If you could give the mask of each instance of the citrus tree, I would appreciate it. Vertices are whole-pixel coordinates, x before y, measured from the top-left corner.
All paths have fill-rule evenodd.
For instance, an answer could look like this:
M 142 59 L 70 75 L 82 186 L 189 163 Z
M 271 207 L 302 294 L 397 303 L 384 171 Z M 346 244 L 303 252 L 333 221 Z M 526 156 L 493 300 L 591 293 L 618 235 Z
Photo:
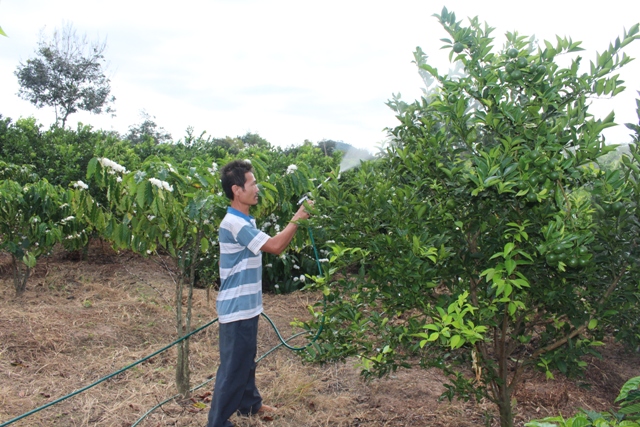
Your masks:
M 498 406 L 501 427 L 514 425 L 513 396 L 525 370 L 537 366 L 551 379 L 555 373 L 578 374 L 586 365 L 582 356 L 596 353 L 606 334 L 633 345 L 639 342 L 638 308 L 639 288 L 636 176 L 624 171 L 603 171 L 597 166 L 599 157 L 616 148 L 606 145 L 601 131 L 615 125 L 613 114 L 600 119 L 588 113 L 592 97 L 612 97 L 624 89 L 617 71 L 631 60 L 621 50 L 638 37 L 638 24 L 629 29 L 583 70 L 580 43 L 564 38 L 538 45 L 533 38 L 507 32 L 505 45 L 497 50 L 493 45 L 492 28 L 473 17 L 467 27 L 445 8 L 437 18 L 450 37 L 444 39 L 452 60 L 461 63 L 455 72 L 441 75 L 419 48 L 414 55 L 418 68 L 432 84 L 422 99 L 409 105 L 396 97 L 389 102 L 401 124 L 389 130 L 392 140 L 385 157 L 355 170 L 339 191 L 328 192 L 318 207 L 332 214 L 323 226 L 333 230 L 332 269 L 315 284 L 327 294 L 326 342 L 313 348 L 312 355 L 326 360 L 358 355 L 365 375 L 383 375 L 399 367 L 438 366 L 449 375 L 445 397 L 487 398 Z M 629 170 L 637 170 L 639 160 L 633 156 L 624 158 Z M 569 65 L 559 66 L 561 56 L 568 57 Z

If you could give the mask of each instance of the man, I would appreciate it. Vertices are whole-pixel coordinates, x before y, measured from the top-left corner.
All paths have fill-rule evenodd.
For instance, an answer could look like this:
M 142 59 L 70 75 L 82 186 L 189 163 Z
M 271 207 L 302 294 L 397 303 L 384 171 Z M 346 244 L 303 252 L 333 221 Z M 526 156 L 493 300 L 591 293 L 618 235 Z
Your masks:
M 301 205 L 289 224 L 273 238 L 256 228 L 255 219 L 249 214 L 250 207 L 258 203 L 259 188 L 249 161 L 235 160 L 221 168 L 222 187 L 230 202 L 226 215 L 220 225 L 219 235 L 220 251 L 220 273 L 221 285 L 217 300 L 219 331 L 220 364 L 217 373 L 207 427 L 232 427 L 229 417 L 236 412 L 244 415 L 274 413 L 276 409 L 264 404 L 255 383 L 255 359 L 257 351 L 257 332 L 259 316 L 262 312 L 262 251 L 278 255 L 288 246 L 297 230 L 297 221 L 309 218 L 305 205 Z

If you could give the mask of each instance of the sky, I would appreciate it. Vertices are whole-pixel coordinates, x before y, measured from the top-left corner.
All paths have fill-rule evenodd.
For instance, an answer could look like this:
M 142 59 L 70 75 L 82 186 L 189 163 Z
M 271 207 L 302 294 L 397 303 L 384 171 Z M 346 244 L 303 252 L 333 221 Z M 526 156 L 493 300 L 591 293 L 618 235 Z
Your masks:
M 52 107 L 39 109 L 17 96 L 19 86 L 15 73 L 17 66 L 33 56 L 41 34 L 47 36 L 68 22 L 91 40 L 106 40 L 108 67 L 116 116 L 75 113 L 66 122 L 74 128 L 78 122 L 125 134 L 130 126 L 141 123 L 143 110 L 176 139 L 183 139 L 189 126 L 194 133 L 219 138 L 257 133 L 274 145 L 284 147 L 328 139 L 337 140 L 375 152 L 388 139 L 384 129 L 399 124 L 392 110 L 384 104 L 398 92 L 407 103 L 419 98 L 424 85 L 412 61 L 415 48 L 420 46 L 441 74 L 449 70 L 448 51 L 440 50 L 447 35 L 432 14 L 441 12 L 444 2 L 428 0 L 334 0 L 312 1 L 290 0 L 185 0 L 180 2 L 160 0 L 0 0 L 0 26 L 9 37 L 0 37 L 0 115 L 14 119 L 33 116 L 46 128 L 56 119 Z M 534 2 L 458 0 L 446 2 L 446 7 L 465 23 L 473 16 L 494 27 L 495 47 L 501 50 L 507 30 L 554 42 L 556 35 L 583 42 L 583 63 L 588 64 L 617 37 L 640 20 L 640 0 L 580 1 L 539 0 Z M 640 59 L 635 60 L 620 71 L 628 89 L 613 99 L 594 99 L 592 113 L 603 118 L 613 109 L 619 126 L 606 130 L 607 143 L 630 142 L 630 131 L 622 124 L 637 121 L 635 98 L 640 97 Z M 627 55 L 640 58 L 640 39 L 625 48 Z

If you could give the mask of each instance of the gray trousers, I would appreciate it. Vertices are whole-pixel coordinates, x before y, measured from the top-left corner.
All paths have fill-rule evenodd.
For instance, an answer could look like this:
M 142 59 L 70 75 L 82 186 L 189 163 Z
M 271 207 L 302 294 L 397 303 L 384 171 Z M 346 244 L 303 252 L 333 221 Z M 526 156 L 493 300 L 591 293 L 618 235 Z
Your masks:
M 255 383 L 255 372 L 256 366 L 255 359 L 257 352 L 257 333 L 259 316 L 250 319 L 227 323 L 219 324 L 219 337 L 220 363 L 217 373 L 208 419 L 207 427 L 234 427 L 229 418 L 236 412 L 244 415 L 255 414 L 262 405 L 262 399 Z

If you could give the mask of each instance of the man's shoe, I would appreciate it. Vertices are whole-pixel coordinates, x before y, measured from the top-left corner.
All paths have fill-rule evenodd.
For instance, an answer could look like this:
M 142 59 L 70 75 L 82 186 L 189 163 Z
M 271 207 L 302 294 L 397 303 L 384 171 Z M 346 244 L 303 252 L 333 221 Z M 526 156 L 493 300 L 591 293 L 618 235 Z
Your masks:
M 263 404 L 258 410 L 256 413 L 256 414 L 261 415 L 265 415 L 272 414 L 276 412 L 277 412 L 277 408 Z

